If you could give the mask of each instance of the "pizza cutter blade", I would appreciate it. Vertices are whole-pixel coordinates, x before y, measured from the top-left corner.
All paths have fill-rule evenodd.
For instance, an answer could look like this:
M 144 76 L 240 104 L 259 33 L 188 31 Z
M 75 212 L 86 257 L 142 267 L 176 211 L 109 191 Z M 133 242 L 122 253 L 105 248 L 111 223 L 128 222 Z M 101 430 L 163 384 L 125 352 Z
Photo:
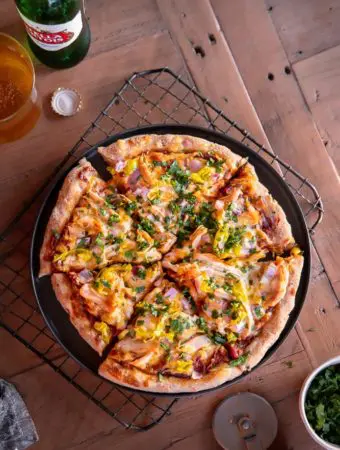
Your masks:
M 243 392 L 229 397 L 223 400 L 216 410 L 213 419 L 213 431 L 216 439 L 220 446 L 226 450 L 264 450 L 268 448 L 274 440 L 277 433 L 278 424 L 276 415 L 271 405 L 263 398 L 253 393 Z

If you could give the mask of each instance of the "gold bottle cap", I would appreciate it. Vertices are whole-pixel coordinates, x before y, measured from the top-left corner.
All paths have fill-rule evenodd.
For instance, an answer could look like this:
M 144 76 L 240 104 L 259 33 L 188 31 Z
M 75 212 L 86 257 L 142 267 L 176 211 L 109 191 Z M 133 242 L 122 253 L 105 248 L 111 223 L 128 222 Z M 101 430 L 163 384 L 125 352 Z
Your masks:
M 80 95 L 75 89 L 59 87 L 54 92 L 52 96 L 51 103 L 52 108 L 54 112 L 62 116 L 67 117 L 75 115 L 82 107 L 82 100 Z

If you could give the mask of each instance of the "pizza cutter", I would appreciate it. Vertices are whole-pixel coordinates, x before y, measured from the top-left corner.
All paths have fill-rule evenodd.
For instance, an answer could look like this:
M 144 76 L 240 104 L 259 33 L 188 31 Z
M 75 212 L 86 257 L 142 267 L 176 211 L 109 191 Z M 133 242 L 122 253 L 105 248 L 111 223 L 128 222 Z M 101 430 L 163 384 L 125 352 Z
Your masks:
M 213 431 L 216 439 L 220 446 L 226 450 L 265 450 L 271 445 L 275 438 L 277 433 L 278 424 L 276 415 L 272 407 L 264 398 L 249 392 L 243 392 L 229 397 L 222 401 L 215 412 L 213 419 Z

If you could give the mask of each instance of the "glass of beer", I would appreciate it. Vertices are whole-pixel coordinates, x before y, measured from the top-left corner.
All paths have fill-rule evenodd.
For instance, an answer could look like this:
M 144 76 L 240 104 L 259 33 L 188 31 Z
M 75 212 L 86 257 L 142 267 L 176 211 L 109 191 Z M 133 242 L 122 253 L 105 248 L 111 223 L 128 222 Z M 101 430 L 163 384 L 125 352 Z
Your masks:
M 35 87 L 35 74 L 33 64 L 27 51 L 20 43 L 10 36 L 0 32 L 0 144 L 6 143 L 21 138 L 33 128 L 37 121 L 40 115 L 40 109 L 38 102 L 37 93 Z

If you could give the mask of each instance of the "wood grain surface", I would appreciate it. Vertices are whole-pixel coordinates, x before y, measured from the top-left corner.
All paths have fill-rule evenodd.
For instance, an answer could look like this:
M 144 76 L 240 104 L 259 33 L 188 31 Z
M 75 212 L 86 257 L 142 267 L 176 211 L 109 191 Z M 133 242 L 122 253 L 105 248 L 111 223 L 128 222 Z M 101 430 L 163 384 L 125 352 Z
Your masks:
M 31 448 L 39 450 L 94 450 L 106 448 L 121 450 L 150 450 L 183 449 L 212 450 L 220 448 L 213 438 L 211 417 L 219 402 L 232 393 L 249 390 L 264 396 L 273 406 L 279 419 L 279 433 L 271 449 L 276 450 L 313 450 L 319 448 L 305 430 L 298 413 L 298 396 L 303 380 L 315 366 L 340 352 L 340 282 L 338 256 L 340 252 L 340 214 L 339 155 L 340 137 L 338 123 L 340 99 L 340 39 L 337 26 L 340 15 L 340 5 L 330 0 L 210 0 L 87 0 L 87 7 L 93 39 L 88 57 L 75 68 L 56 72 L 36 62 L 37 85 L 42 105 L 42 116 L 34 130 L 21 140 L 1 147 L 0 186 L 0 230 L 4 228 L 52 171 L 124 81 L 135 71 L 168 66 L 195 84 L 200 91 L 252 134 L 255 138 L 296 168 L 313 182 L 322 196 L 325 207 L 325 217 L 313 237 L 313 253 L 312 276 L 308 296 L 296 327 L 269 361 L 236 385 L 201 397 L 180 400 L 163 422 L 145 433 L 124 430 L 120 425 L 4 330 L 0 330 L 0 375 L 13 382 L 24 397 L 38 430 L 41 441 Z M 58 119 L 51 111 L 49 104 L 51 92 L 60 85 L 76 88 L 84 98 L 84 108 L 78 115 L 68 119 Z M 0 267 L 0 302 L 14 301 L 1 287 L 9 283 L 14 270 L 19 270 L 24 284 L 14 286 L 14 294 L 28 289 L 29 273 L 20 269 L 21 259 L 9 259 L 9 267 Z M 0 4 L 0 29 L 22 39 L 24 32 L 12 0 L 3 0 Z M 53 349 L 50 358 L 57 362 L 61 357 L 59 349 Z M 157 121 L 156 111 L 148 120 Z

